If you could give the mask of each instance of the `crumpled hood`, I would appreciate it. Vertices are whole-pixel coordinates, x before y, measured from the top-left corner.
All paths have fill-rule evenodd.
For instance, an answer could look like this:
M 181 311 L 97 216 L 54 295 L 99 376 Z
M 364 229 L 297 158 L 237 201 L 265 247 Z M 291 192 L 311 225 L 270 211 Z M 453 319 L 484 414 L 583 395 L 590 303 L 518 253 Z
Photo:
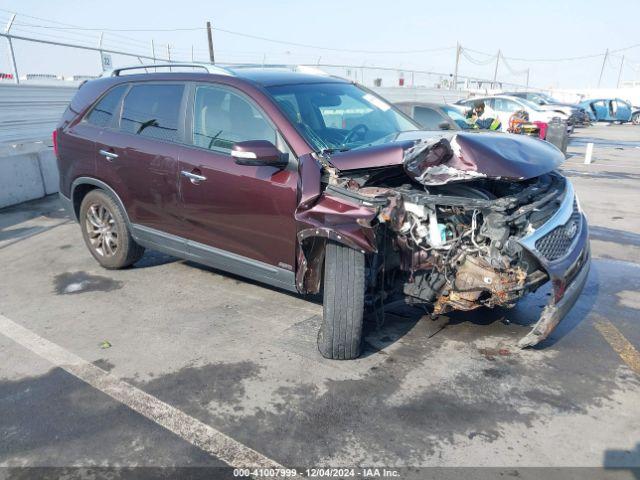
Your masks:
M 416 132 L 406 132 L 399 135 L 394 142 L 337 153 L 330 157 L 329 162 L 340 171 L 381 167 L 403 164 L 408 157 L 418 155 L 444 139 L 451 145 L 452 156 L 432 166 L 440 176 L 437 180 L 422 183 L 437 184 L 482 177 L 518 180 L 533 178 L 557 169 L 565 159 L 561 151 L 550 143 L 529 136 L 512 134 L 460 132 L 456 133 Z

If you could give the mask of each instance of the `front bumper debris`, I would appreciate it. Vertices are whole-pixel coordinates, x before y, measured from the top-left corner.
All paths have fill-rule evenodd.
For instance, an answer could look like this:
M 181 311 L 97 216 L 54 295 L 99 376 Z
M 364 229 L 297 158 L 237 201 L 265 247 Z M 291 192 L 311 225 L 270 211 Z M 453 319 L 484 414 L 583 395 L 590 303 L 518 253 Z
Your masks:
M 549 303 L 545 307 L 542 312 L 540 318 L 535 324 L 532 330 L 518 342 L 517 346 L 520 348 L 530 347 L 538 344 L 547 338 L 571 309 L 576 302 L 584 287 L 589 273 L 591 260 L 588 246 L 584 253 L 585 257 L 579 271 L 568 286 L 564 287 L 563 295 L 557 300 L 561 283 L 554 283 L 554 292 Z
M 580 295 L 585 285 L 591 263 L 588 222 L 580 208 L 571 183 L 567 181 L 567 189 L 563 200 L 558 210 L 546 223 L 520 242 L 539 262 L 541 266 L 547 273 L 553 287 L 553 294 L 530 333 L 518 342 L 518 347 L 524 348 L 536 345 L 546 339 L 571 309 Z

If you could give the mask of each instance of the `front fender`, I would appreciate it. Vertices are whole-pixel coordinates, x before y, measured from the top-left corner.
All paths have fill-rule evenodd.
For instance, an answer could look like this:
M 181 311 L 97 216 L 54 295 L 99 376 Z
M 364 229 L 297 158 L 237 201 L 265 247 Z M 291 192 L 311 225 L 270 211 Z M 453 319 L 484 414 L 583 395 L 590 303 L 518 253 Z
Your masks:
M 375 233 L 372 223 L 378 214 L 376 209 L 343 199 L 336 198 L 323 193 L 312 207 L 299 209 L 295 215 L 298 226 L 298 247 L 296 277 L 296 287 L 302 293 L 319 293 L 326 242 L 330 241 L 343 244 L 351 248 L 359 250 L 363 253 L 375 253 L 377 250 Z

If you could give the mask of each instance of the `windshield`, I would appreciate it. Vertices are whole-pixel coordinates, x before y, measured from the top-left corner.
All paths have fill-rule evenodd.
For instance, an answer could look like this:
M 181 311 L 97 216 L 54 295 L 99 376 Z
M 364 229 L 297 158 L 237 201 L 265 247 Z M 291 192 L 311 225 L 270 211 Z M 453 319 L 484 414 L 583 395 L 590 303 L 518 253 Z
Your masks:
M 518 101 L 524 105 L 532 110 L 537 111 L 543 111 L 538 104 L 535 103 L 529 100 L 521 98 L 518 98 Z
M 392 140 L 400 132 L 420 129 L 417 125 L 398 111 L 391 105 L 379 97 L 348 83 L 327 83 L 325 84 L 305 84 L 274 86 L 266 88 L 285 114 L 303 136 L 317 151 L 330 150 L 347 150 Z
M 536 96 L 543 101 L 548 104 L 554 104 L 561 103 L 557 101 L 557 100 L 550 96 L 546 94 L 537 94 Z

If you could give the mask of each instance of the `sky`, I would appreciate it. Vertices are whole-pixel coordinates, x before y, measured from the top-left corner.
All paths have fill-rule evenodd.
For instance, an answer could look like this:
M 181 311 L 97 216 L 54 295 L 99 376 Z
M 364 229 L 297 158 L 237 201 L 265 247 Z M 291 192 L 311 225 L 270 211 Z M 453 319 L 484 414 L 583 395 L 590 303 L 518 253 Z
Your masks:
M 377 1 L 343 0 L 299 1 L 220 0 L 212 1 L 182 0 L 178 2 L 115 0 L 96 2 L 73 0 L 0 0 L 0 24 L 7 24 L 11 11 L 17 13 L 12 33 L 96 46 L 99 41 L 100 29 L 157 30 L 153 31 L 104 32 L 103 46 L 150 55 L 152 38 L 157 55 L 165 54 L 169 43 L 173 58 L 190 60 L 192 45 L 196 59 L 206 60 L 208 56 L 205 24 L 208 19 L 215 28 L 309 46 L 271 42 L 216 30 L 213 35 L 217 61 L 257 63 L 327 63 L 369 67 L 383 66 L 401 70 L 413 69 L 449 73 L 454 71 L 457 42 L 465 49 L 459 64 L 459 74 L 490 79 L 494 75 L 496 51 L 500 50 L 507 61 L 498 63 L 497 79 L 524 85 L 528 68 L 530 86 L 545 88 L 583 88 L 597 86 L 606 48 L 617 50 L 639 43 L 640 0 L 489 1 L 481 2 L 464 0 L 431 2 L 423 0 Z M 13 41 L 20 73 L 95 74 L 101 70 L 99 53 Z M 601 82 L 603 87 L 616 87 L 622 54 L 626 57 L 621 80 L 640 80 L 640 50 L 639 46 L 608 57 Z M 11 71 L 6 40 L 0 38 L 0 72 Z M 41 27 L 62 27 L 52 22 L 61 22 L 96 30 L 73 30 Z M 547 60 L 597 54 L 601 55 L 590 59 L 555 61 Z M 114 56 L 114 64 L 138 63 L 136 59 Z M 192 31 L 159 31 L 184 28 L 200 28 Z M 433 81 L 435 77 L 424 75 L 424 84 Z

